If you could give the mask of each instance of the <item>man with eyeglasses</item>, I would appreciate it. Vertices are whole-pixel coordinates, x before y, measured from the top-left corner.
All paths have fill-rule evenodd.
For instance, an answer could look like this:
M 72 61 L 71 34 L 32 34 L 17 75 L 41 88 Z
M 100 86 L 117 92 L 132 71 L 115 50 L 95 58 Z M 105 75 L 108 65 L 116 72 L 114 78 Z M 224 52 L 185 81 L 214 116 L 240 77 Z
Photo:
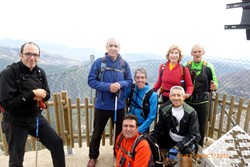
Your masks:
M 50 97 L 50 93 L 45 72 L 42 68 L 38 67 L 37 63 L 40 57 L 40 49 L 38 45 L 33 42 L 27 42 L 21 46 L 20 55 L 20 61 L 9 66 L 0 73 L 0 104 L 4 110 L 3 115 L 2 128 L 4 133 L 5 133 L 8 145 L 9 157 L 9 167 L 22 167 L 26 142 L 28 135 L 35 137 L 48 149 L 50 150 L 54 167 L 65 167 L 65 159 L 63 147 L 63 140 L 49 124 L 45 118 L 41 114 L 43 108 L 46 108 L 43 101 L 47 101 Z

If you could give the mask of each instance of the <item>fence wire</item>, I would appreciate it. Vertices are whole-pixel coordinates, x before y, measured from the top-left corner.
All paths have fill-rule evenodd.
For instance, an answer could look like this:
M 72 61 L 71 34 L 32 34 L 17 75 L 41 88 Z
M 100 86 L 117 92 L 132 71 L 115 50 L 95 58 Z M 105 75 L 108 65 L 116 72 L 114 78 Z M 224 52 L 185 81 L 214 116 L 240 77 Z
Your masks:
M 238 98 L 242 97 L 247 101 L 250 97 L 250 83 L 249 85 L 250 77 L 250 61 L 236 60 L 225 59 L 205 56 L 203 59 L 214 65 L 219 84 L 219 89 L 216 91 L 223 95 L 225 92 L 229 97 L 234 95 Z M 74 100 L 78 97 L 82 99 L 86 97 L 90 98 L 94 97 L 94 91 L 89 87 L 87 82 L 88 76 L 92 63 L 90 61 L 76 68 L 60 73 L 51 74 L 47 76 L 50 88 L 52 93 L 55 93 L 63 91 L 67 91 L 70 97 Z M 158 77 L 158 71 L 160 64 L 165 63 L 166 59 L 160 60 L 149 60 L 132 62 L 128 62 L 132 72 L 133 76 L 135 69 L 142 67 L 146 69 L 148 74 L 148 83 L 152 88 Z M 184 58 L 181 63 L 187 62 L 189 60 Z

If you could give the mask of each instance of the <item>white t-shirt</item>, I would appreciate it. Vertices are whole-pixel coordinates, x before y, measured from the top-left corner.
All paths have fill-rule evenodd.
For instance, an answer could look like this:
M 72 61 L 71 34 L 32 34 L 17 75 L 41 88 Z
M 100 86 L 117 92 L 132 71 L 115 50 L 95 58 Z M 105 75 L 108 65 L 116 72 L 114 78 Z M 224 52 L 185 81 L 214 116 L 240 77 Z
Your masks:
M 178 123 L 178 125 L 176 127 L 177 132 L 179 132 L 180 126 L 180 121 L 183 117 L 184 115 L 184 111 L 183 106 L 181 106 L 177 108 L 172 107 L 172 116 L 173 116 L 177 119 Z M 170 136 L 173 140 L 177 142 L 181 141 L 181 140 L 185 137 L 174 133 L 170 130 L 169 133 Z

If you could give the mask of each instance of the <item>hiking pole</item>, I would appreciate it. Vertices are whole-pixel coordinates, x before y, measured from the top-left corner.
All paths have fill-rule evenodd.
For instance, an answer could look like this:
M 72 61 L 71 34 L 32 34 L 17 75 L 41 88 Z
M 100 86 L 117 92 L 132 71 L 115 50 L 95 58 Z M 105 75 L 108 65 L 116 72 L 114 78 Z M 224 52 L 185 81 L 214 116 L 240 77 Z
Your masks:
M 35 166 L 37 167 L 38 155 L 38 138 L 39 124 L 39 114 L 38 116 L 39 112 L 39 105 L 40 107 L 39 103 L 40 104 L 38 100 L 37 103 L 37 111 L 36 126 L 36 165 Z
M 212 109 L 212 101 L 213 93 L 215 92 L 211 91 L 209 93 L 209 108 L 207 118 L 206 134 L 206 143 L 208 141 L 209 127 L 210 117 Z
M 115 93 L 115 103 L 114 118 L 114 129 L 113 142 L 114 146 L 113 157 L 113 166 L 115 166 L 115 140 L 116 130 L 116 126 L 117 112 L 117 105 L 118 97 L 118 93 Z

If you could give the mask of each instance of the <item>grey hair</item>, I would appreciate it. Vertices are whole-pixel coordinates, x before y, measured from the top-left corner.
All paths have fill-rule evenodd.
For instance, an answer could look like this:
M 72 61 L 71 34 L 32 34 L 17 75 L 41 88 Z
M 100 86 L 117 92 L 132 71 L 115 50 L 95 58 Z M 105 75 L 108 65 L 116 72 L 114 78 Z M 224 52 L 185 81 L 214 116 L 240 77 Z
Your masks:
M 173 86 L 170 90 L 170 97 L 172 94 L 174 89 L 175 90 L 181 90 L 182 95 L 185 95 L 185 91 L 184 91 L 183 87 L 179 86 Z
M 134 73 L 134 80 L 138 72 L 139 73 L 143 73 L 147 79 L 147 73 L 145 69 L 143 68 L 137 68 Z
M 109 38 L 107 42 L 106 46 L 108 46 L 110 42 L 116 41 L 117 42 L 119 47 L 120 47 L 120 43 L 117 39 L 112 37 L 113 38 Z

